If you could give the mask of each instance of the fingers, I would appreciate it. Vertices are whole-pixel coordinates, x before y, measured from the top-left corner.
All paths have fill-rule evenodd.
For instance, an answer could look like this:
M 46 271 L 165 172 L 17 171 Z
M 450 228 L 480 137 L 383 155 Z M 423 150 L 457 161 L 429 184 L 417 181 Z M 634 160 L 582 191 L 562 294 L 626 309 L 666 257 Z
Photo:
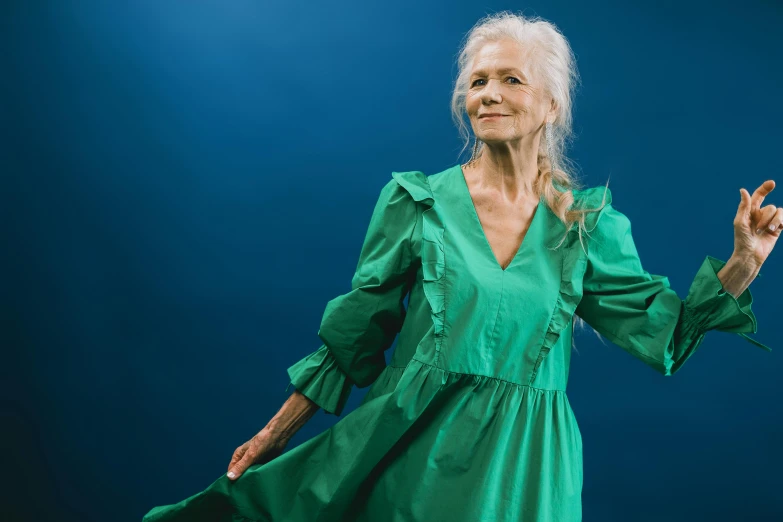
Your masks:
M 247 450 L 250 444 L 246 442 L 246 443 L 236 449 L 233 455 L 229 465 L 227 474 L 229 478 L 236 478 L 240 475 L 237 472 L 237 465 L 247 453 Z
M 240 460 L 246 451 L 246 444 L 236 449 L 233 455 L 229 465 L 228 470 L 230 471 L 233 466 Z
M 754 192 L 751 198 L 752 208 L 754 210 L 759 210 L 761 204 L 766 196 L 775 188 L 775 184 L 774 180 L 767 180 L 758 187 Z
M 780 233 L 783 222 L 783 207 L 777 208 L 771 205 L 761 210 L 764 211 L 764 219 L 760 219 L 756 233 L 757 235 L 765 232 Z
M 274 459 L 282 453 L 288 441 L 287 439 L 283 438 L 278 434 L 270 432 L 265 428 L 235 451 L 227 473 L 228 478 L 232 480 L 236 480 L 253 464 L 262 464 Z
M 241 457 L 229 470 L 227 475 L 230 479 L 234 480 L 238 478 L 253 464 L 258 460 L 258 458 L 262 453 L 264 446 L 258 435 L 256 435 L 243 445 Z
M 765 231 L 775 216 L 777 209 L 774 205 L 768 205 L 754 213 L 755 230 L 753 231 L 758 235 Z
M 750 195 L 746 189 L 742 188 L 740 190 L 740 195 L 741 199 L 738 207 L 737 214 L 735 218 L 735 224 L 738 222 L 745 222 L 749 218 L 751 214 L 751 210 L 752 200 Z
M 249 466 L 253 464 L 254 456 L 251 451 L 247 451 L 244 455 L 233 467 L 227 474 L 228 478 L 232 480 L 236 480 L 246 471 Z

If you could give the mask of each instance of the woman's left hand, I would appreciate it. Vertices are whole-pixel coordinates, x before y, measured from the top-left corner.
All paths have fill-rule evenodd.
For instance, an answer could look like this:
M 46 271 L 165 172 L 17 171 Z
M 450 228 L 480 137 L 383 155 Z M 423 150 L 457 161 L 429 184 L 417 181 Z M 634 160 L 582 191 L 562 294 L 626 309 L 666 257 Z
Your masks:
M 755 190 L 752 196 L 744 188 L 740 188 L 741 200 L 734 222 L 734 255 L 755 264 L 756 268 L 760 268 L 771 252 L 781 234 L 783 219 L 783 207 L 777 207 L 771 204 L 761 208 L 761 204 L 766 196 L 775 188 L 775 181 L 767 180 Z

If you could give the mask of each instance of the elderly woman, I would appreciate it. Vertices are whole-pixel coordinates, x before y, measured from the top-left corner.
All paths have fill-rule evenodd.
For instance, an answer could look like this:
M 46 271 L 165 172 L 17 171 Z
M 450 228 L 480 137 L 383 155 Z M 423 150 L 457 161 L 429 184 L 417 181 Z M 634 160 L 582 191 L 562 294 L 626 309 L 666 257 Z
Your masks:
M 470 161 L 428 176 L 419 171 L 395 172 L 380 192 L 352 282 L 352 290 L 328 302 L 318 334 L 324 345 L 287 370 L 296 390 L 266 427 L 235 451 L 227 472 L 205 490 L 176 504 L 153 508 L 143 521 L 429 522 L 440 521 L 574 522 L 581 520 L 582 438 L 566 394 L 575 315 L 622 348 L 664 375 L 673 375 L 698 348 L 708 330 L 733 332 L 763 349 L 770 349 L 744 334 L 757 332 L 748 286 L 780 237 L 783 208 L 760 205 L 775 183 L 768 180 L 751 194 L 743 189 L 734 224 L 734 253 L 726 263 L 707 255 L 683 301 L 670 287 L 668 279 L 644 271 L 633 242 L 629 218 L 612 206 L 611 191 L 603 186 L 580 190 L 567 170 L 563 147 L 571 126 L 571 93 L 578 74 L 568 41 L 551 23 L 503 12 L 483 18 L 468 34 L 460 55 L 452 108 L 459 126 L 465 113 L 477 140 Z M 287 441 L 319 408 L 340 416 L 353 386 L 370 387 L 360 406 L 329 429 L 283 454 Z M 399 332 L 399 342 L 387 366 L 384 353 Z

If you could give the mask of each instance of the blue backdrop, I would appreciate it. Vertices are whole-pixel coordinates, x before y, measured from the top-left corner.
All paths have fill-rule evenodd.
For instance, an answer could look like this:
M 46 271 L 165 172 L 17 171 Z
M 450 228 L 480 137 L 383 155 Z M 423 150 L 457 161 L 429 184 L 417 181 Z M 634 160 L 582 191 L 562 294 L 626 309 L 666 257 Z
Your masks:
M 286 368 L 321 345 L 316 334 L 326 301 L 347 291 L 375 199 L 393 171 L 437 172 L 466 159 L 448 110 L 459 41 L 481 15 L 506 8 L 544 17 L 558 25 L 574 47 L 583 81 L 575 101 L 576 142 L 571 152 L 588 187 L 610 182 L 616 207 L 631 219 L 637 247 L 648 272 L 666 275 L 682 298 L 706 254 L 727 260 L 733 249 L 732 223 L 743 186 L 751 192 L 767 178 L 783 184 L 779 163 L 783 7 L 779 1 L 711 2 L 532 1 L 527 3 L 404 0 L 377 5 L 359 0 L 331 2 L 220 0 L 194 2 L 153 0 L 129 2 L 6 0 L 0 10 L 2 57 L 2 319 L 2 415 L 8 520 L 134 521 L 154 505 L 173 503 L 202 490 L 226 470 L 233 450 L 264 426 L 288 397 Z M 778 521 L 783 519 L 783 405 L 781 401 L 783 245 L 778 246 L 751 287 L 760 330 L 754 337 L 773 348 L 771 355 L 732 334 L 710 331 L 698 352 L 674 378 L 665 378 L 609 342 L 605 346 L 588 330 L 577 337 L 568 392 L 585 441 L 584 521 Z M 340 420 L 320 411 L 291 441 L 290 449 Z M 355 388 L 345 414 L 356 406 L 367 389 Z M 783 206 L 783 186 L 770 195 L 766 202 Z

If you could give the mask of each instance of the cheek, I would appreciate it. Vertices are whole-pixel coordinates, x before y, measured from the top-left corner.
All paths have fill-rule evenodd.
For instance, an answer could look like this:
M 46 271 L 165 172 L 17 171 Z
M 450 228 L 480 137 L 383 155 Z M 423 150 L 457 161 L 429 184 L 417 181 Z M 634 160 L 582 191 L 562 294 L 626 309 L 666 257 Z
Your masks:
M 521 95 L 517 98 L 516 103 L 520 110 L 526 113 L 531 113 L 535 112 L 534 107 L 534 100 L 532 96 L 526 95 Z
M 536 98 L 532 93 L 527 90 L 523 89 L 517 89 L 513 94 L 513 99 L 514 103 L 527 109 L 535 103 L 536 103 Z

